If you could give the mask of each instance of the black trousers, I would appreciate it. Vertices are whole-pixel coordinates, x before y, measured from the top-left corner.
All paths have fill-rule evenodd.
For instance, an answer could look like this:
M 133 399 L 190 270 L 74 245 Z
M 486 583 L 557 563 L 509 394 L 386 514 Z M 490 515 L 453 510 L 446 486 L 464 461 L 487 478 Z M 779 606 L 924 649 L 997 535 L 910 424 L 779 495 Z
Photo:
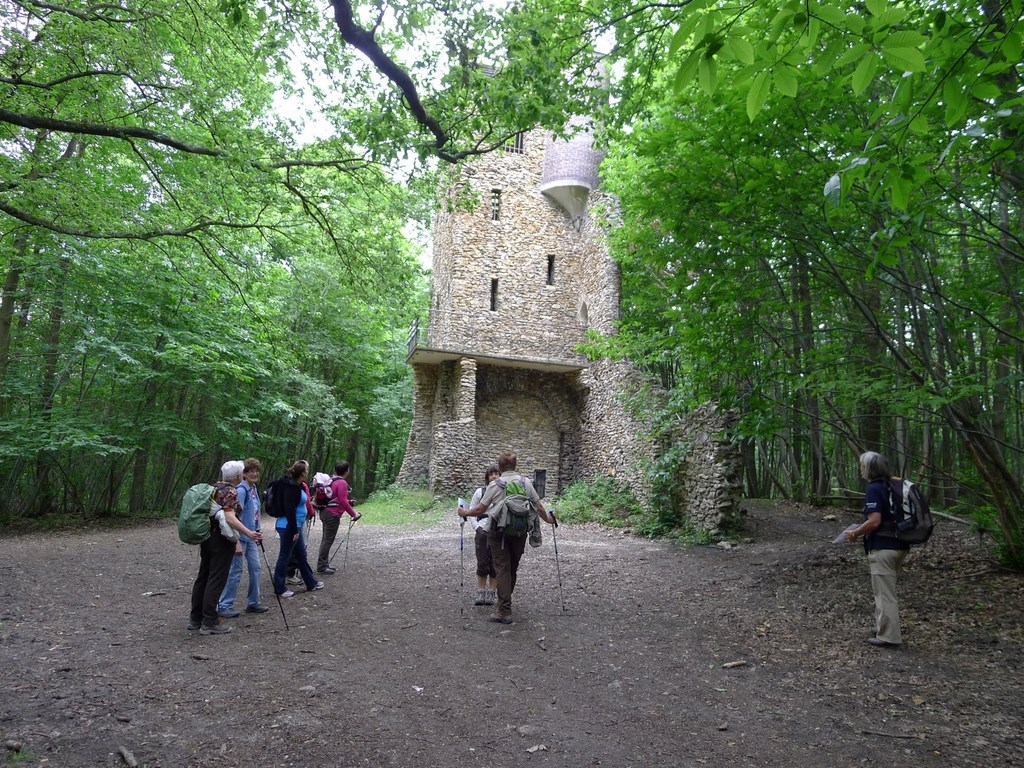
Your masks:
M 217 605 L 222 591 L 226 582 L 235 551 L 235 543 L 225 538 L 220 532 L 218 524 L 214 521 L 211 526 L 211 535 L 200 544 L 200 568 L 192 590 L 190 620 L 199 622 L 208 627 L 216 625 L 218 621 Z

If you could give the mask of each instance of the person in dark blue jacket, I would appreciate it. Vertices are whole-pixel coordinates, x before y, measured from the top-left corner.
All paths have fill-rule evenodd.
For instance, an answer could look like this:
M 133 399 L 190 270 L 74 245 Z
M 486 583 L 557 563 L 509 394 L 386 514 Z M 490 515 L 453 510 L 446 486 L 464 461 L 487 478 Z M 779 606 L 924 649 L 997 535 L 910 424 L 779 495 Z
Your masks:
M 901 629 L 896 591 L 896 581 L 910 546 L 895 537 L 895 522 L 890 505 L 890 479 L 893 475 L 885 457 L 875 452 L 865 452 L 860 458 L 861 475 L 868 483 L 865 494 L 864 520 L 861 524 L 847 533 L 850 542 L 862 537 L 868 561 L 875 607 L 875 634 L 867 639 L 867 643 L 873 646 L 887 648 L 900 648 L 902 643 Z
M 323 589 L 325 583 L 316 579 L 308 562 L 305 542 L 302 533 L 307 513 L 308 492 L 303 488 L 308 471 L 308 464 L 304 461 L 298 461 L 291 466 L 287 474 L 289 482 L 280 484 L 275 493 L 275 504 L 280 503 L 285 513 L 277 518 L 276 529 L 280 539 L 280 548 L 273 579 L 275 594 L 281 597 L 292 597 L 295 593 L 286 588 L 285 579 L 287 568 L 293 552 L 297 553 L 297 560 L 300 573 L 308 591 Z M 279 500 L 276 496 L 279 492 L 281 496 Z

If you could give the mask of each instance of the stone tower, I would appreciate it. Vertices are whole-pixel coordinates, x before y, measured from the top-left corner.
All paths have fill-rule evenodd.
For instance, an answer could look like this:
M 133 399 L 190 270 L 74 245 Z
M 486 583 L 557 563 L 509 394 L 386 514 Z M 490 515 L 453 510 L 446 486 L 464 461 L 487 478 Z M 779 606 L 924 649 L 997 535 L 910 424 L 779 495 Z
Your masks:
M 428 321 L 411 329 L 407 360 L 415 371 L 414 416 L 398 484 L 409 486 L 426 483 L 436 496 L 466 495 L 482 481 L 483 471 L 503 449 L 517 452 L 519 471 L 533 477 L 541 495 L 559 493 L 574 481 L 610 474 L 629 483 L 641 499 L 649 496 L 644 471 L 654 453 L 642 426 L 628 414 L 619 395 L 639 378 L 627 363 L 590 362 L 576 351 L 590 329 L 611 334 L 619 314 L 619 274 L 606 249 L 602 231 L 592 216 L 604 198 L 597 185 L 600 156 L 585 133 L 565 141 L 539 129 L 516 136 L 502 152 L 481 157 L 457 170 L 435 221 L 432 295 Z M 458 193 L 467 193 L 478 202 L 472 211 L 454 205 Z

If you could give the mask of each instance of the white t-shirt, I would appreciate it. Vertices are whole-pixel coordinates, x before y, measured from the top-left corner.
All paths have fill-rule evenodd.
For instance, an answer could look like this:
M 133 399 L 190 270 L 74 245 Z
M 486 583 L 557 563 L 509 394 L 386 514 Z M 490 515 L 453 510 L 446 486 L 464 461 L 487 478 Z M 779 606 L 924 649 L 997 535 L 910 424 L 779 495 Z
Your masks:
M 490 525 L 490 518 L 485 514 L 484 516 L 477 518 L 471 518 L 474 522 L 474 530 L 481 530 L 485 532 L 489 531 Z M 469 505 L 470 508 L 478 504 L 483 496 L 485 491 L 485 487 L 481 486 L 475 492 Z

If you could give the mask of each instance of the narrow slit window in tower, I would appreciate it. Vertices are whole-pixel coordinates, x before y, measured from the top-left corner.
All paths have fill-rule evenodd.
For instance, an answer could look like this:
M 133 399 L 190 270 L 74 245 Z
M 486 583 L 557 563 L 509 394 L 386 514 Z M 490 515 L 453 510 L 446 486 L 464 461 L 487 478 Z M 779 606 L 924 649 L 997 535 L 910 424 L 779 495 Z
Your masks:
M 547 260 L 547 272 L 546 285 L 554 285 L 555 255 L 548 255 Z
M 525 136 L 524 132 L 518 132 L 505 143 L 505 150 L 510 153 L 524 154 L 525 150 Z
M 501 191 L 497 189 L 491 189 L 491 218 L 494 222 L 500 219 L 501 207 Z
M 497 311 L 498 295 L 498 279 L 492 279 L 491 283 L 490 302 L 490 311 Z

